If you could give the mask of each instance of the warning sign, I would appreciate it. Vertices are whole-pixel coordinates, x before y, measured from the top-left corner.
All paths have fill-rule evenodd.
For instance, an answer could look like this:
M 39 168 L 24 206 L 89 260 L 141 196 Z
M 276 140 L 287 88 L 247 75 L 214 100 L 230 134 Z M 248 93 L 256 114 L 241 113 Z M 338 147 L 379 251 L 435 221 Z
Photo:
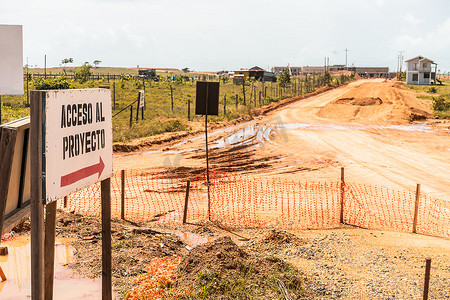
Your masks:
M 44 181 L 43 196 L 47 204 L 73 192 L 88 186 L 112 176 L 112 129 L 111 106 L 111 91 L 106 89 L 87 89 L 83 90 L 55 90 L 47 91 L 44 103 L 44 124 L 43 143 L 45 152 L 43 165 Z
M 139 93 L 139 108 L 143 108 L 145 104 L 145 92 L 144 90 L 140 90 Z

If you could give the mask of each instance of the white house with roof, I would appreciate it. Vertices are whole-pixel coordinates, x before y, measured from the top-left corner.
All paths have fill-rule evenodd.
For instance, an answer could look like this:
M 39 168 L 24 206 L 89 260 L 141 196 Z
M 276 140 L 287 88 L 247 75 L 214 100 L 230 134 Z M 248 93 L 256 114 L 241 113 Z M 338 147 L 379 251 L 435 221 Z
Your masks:
M 406 80 L 407 84 L 428 85 L 432 84 L 436 84 L 436 76 L 437 64 L 430 59 L 422 56 L 417 56 L 405 61 L 407 65 Z

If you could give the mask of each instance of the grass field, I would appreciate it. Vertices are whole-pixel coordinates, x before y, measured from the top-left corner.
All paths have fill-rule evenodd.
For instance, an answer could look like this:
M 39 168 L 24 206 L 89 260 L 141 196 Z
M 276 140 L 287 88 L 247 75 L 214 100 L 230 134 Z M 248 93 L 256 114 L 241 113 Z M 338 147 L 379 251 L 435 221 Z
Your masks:
M 415 91 L 420 93 L 424 93 L 424 94 L 417 96 L 421 98 L 433 100 L 433 108 L 435 116 L 444 119 L 450 119 L 450 79 L 442 79 L 443 85 L 405 85 L 409 88 Z
M 196 82 L 175 82 L 167 80 L 175 73 L 160 73 L 162 81 L 156 82 L 133 78 L 124 78 L 109 82 L 105 79 L 88 81 L 82 84 L 73 80 L 69 80 L 71 88 L 94 88 L 107 85 L 115 92 L 115 101 L 116 105 L 113 109 L 113 115 L 125 108 L 137 99 L 139 91 L 145 89 L 146 107 L 144 111 L 144 120 L 141 120 L 141 112 L 138 121 L 135 120 L 137 104 L 133 105 L 133 125 L 130 129 L 130 107 L 113 118 L 113 128 L 114 142 L 122 142 L 166 132 L 191 130 L 193 126 L 197 121 L 200 125 L 204 117 L 195 115 L 195 98 Z M 216 122 L 236 119 L 245 115 L 253 115 L 255 108 L 260 106 L 259 99 L 259 92 L 262 88 L 262 82 L 248 82 L 245 87 L 245 105 L 242 85 L 234 85 L 230 80 L 224 84 L 222 80 L 220 87 L 219 115 L 209 117 L 210 122 Z M 25 81 L 25 96 L 1 96 L 2 108 L 2 124 L 29 115 L 29 106 L 27 102 Z M 294 78 L 290 87 L 282 88 L 276 83 L 265 83 L 266 99 L 262 105 L 278 101 L 287 97 L 293 96 L 295 92 L 294 87 L 299 91 L 302 84 L 302 94 L 306 93 L 304 79 Z M 31 80 L 28 87 L 29 91 L 35 89 L 33 80 Z M 188 104 L 190 100 L 190 123 L 188 119 Z M 224 97 L 226 97 L 226 114 L 224 114 Z M 172 107 L 171 86 L 173 95 L 173 111 Z M 334 78 L 332 84 L 338 84 Z M 316 86 L 311 92 L 318 88 L 318 83 Z M 124 74 L 127 69 L 122 69 Z M 236 97 L 238 103 L 236 107 Z

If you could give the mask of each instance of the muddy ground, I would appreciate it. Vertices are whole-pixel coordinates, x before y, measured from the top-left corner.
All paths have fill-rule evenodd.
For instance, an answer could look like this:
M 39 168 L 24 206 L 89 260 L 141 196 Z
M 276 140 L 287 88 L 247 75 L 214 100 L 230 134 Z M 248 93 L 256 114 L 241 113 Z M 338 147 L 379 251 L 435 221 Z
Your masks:
M 265 278 L 272 276 L 274 266 L 285 266 L 286 274 L 280 277 L 286 279 L 285 286 L 296 287 L 288 290 L 291 299 L 413 299 L 420 298 L 423 286 L 425 258 L 432 257 L 432 272 L 430 288 L 430 299 L 449 299 L 450 292 L 450 240 L 403 233 L 369 230 L 346 226 L 330 230 L 285 231 L 265 229 L 230 230 L 221 228 L 211 223 L 200 224 L 177 224 L 132 223 L 117 220 L 112 223 L 112 244 L 114 288 L 122 298 L 134 285 L 134 281 L 140 276 L 153 258 L 182 256 L 183 260 L 176 272 L 178 277 L 174 289 L 183 290 L 191 286 L 195 292 L 205 285 L 205 274 L 221 274 L 221 282 L 230 282 L 245 266 L 255 268 L 259 272 L 248 277 L 248 285 L 256 284 L 261 276 Z M 69 266 L 77 274 L 91 278 L 101 276 L 101 225 L 99 219 L 62 212 L 57 217 L 57 236 L 76 237 L 74 261 Z M 282 299 L 272 291 L 264 291 L 255 288 L 255 299 Z M 208 299 L 217 299 L 223 297 L 223 284 L 209 288 Z M 268 298 L 261 296 L 261 292 L 273 295 Z M 243 300 L 242 291 L 238 291 Z
M 334 181 L 338 179 L 341 165 L 345 167 L 347 180 L 399 189 L 413 189 L 418 182 L 426 194 L 449 201 L 448 182 L 450 175 L 450 122 L 431 119 L 430 101 L 417 98 L 415 94 L 396 83 L 377 80 L 361 80 L 307 99 L 289 99 L 268 109 L 262 109 L 261 114 L 253 119 L 240 120 L 243 124 L 212 124 L 210 154 L 212 168 L 228 172 L 312 180 Z M 177 284 L 182 287 L 195 285 L 201 264 L 208 261 L 214 266 L 226 253 L 220 254 L 214 239 L 229 237 L 238 248 L 227 243 L 228 248 L 249 258 L 245 264 L 256 267 L 265 264 L 259 259 L 274 257 L 273 262 L 290 265 L 289 269 L 301 278 L 302 293 L 292 292 L 286 296 L 307 299 L 419 299 L 422 291 L 425 257 L 432 257 L 430 299 L 450 299 L 450 240 L 446 239 L 402 233 L 370 230 L 344 226 L 336 229 L 286 232 L 267 229 L 225 230 L 210 223 L 198 225 L 136 223 L 113 221 L 113 272 L 115 289 L 122 295 L 133 286 L 133 282 L 142 274 L 152 258 L 197 255 L 197 260 L 183 262 L 184 270 L 177 274 L 182 278 Z M 170 134 L 115 147 L 114 169 L 146 169 L 167 174 L 189 175 L 202 173 L 205 169 L 204 140 L 198 127 L 195 132 Z M 58 217 L 57 236 L 77 236 L 75 261 L 69 266 L 77 273 L 90 277 L 101 276 L 101 240 L 99 219 L 62 212 Z M 209 297 L 214 300 L 220 296 L 220 290 L 215 290 Z M 204 248 L 194 248 L 212 242 L 210 253 Z M 267 276 L 270 272 L 268 264 L 261 272 Z

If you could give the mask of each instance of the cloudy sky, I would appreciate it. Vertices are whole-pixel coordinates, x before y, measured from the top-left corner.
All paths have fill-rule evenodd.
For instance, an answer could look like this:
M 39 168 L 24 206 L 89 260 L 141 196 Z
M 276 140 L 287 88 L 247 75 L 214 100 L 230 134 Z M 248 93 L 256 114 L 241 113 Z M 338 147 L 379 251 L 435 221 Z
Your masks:
M 330 57 L 330 64 L 345 64 L 345 49 L 348 49 L 348 64 L 358 66 L 389 66 L 392 71 L 396 71 L 398 51 L 404 51 L 405 60 L 420 54 L 436 61 L 441 71 L 450 71 L 450 0 L 432 0 L 426 1 L 404 0 L 276 0 L 126 0 L 87 0 L 67 1 L 63 0 L 17 1 L 0 0 L 0 24 L 23 24 L 24 42 L 24 65 L 27 57 L 30 65 L 43 66 L 46 53 L 48 66 L 58 66 L 62 59 L 72 57 L 75 65 L 100 60 L 102 66 L 157 67 L 189 68 L 200 71 L 230 70 L 257 65 L 264 68 L 281 65 L 324 65 L 324 57 Z

